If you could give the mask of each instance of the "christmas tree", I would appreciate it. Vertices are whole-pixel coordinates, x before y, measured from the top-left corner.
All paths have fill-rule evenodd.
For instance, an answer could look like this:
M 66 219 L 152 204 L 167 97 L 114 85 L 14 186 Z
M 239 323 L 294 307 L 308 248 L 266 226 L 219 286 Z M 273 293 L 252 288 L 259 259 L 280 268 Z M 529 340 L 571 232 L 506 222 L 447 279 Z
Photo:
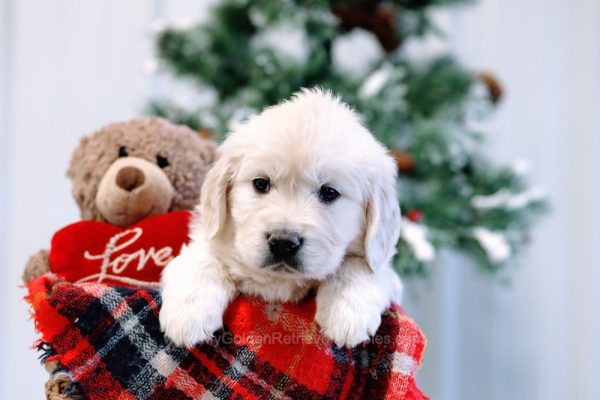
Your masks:
M 205 101 L 195 104 L 183 103 L 175 98 L 154 99 L 149 106 L 152 113 L 212 134 L 219 139 L 236 123 L 270 105 L 276 104 L 301 88 L 319 86 L 338 94 L 361 114 L 367 127 L 390 149 L 399 169 L 398 199 L 405 214 L 395 264 L 400 274 L 425 274 L 441 248 L 452 248 L 472 254 L 484 270 L 496 272 L 507 264 L 527 242 L 533 220 L 545 207 L 543 190 L 528 185 L 524 162 L 508 166 L 496 166 L 482 154 L 484 135 L 478 122 L 487 117 L 502 96 L 502 88 L 492 74 L 471 71 L 449 55 L 423 60 L 412 60 L 402 51 L 404 42 L 437 30 L 429 17 L 431 7 L 463 3 L 468 0 L 288 0 L 276 1 L 224 0 L 213 8 L 210 22 L 189 27 L 172 26 L 162 29 L 157 35 L 156 44 L 159 66 L 193 89 Z M 348 35 L 357 31 L 369 33 L 377 55 L 360 71 L 346 68 L 335 59 L 336 46 Z M 356 54 L 356 63 L 360 64 L 362 54 Z

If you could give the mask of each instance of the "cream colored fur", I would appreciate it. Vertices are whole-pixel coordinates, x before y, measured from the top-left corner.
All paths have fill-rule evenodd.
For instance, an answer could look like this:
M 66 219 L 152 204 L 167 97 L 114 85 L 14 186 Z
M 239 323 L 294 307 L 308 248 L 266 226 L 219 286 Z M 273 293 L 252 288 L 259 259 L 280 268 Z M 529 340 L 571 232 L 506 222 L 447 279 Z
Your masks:
M 259 296 L 269 301 L 298 301 L 314 287 L 317 291 L 317 311 L 315 317 L 324 334 L 340 345 L 353 346 L 368 339 L 378 328 L 382 313 L 392 301 L 400 301 L 403 286 L 389 264 L 395 252 L 400 228 L 400 214 L 396 191 L 396 166 L 384 147 L 364 128 L 355 112 L 329 93 L 318 90 L 304 90 L 288 101 L 268 109 L 237 127 L 221 146 L 219 159 L 209 172 L 203 187 L 195 221 L 191 227 L 191 242 L 165 269 L 162 276 L 163 302 L 160 319 L 162 329 L 176 344 L 189 347 L 209 339 L 222 325 L 222 316 L 228 304 L 238 293 Z M 265 254 L 269 253 L 265 234 L 276 229 L 286 229 L 301 233 L 304 240 L 298 255 L 302 262 L 302 271 L 279 271 L 264 266 Z M 318 196 L 320 187 L 326 184 L 336 189 L 341 197 L 330 203 L 324 203 Z M 268 193 L 257 193 L 251 182 L 257 177 L 269 178 L 272 186 Z

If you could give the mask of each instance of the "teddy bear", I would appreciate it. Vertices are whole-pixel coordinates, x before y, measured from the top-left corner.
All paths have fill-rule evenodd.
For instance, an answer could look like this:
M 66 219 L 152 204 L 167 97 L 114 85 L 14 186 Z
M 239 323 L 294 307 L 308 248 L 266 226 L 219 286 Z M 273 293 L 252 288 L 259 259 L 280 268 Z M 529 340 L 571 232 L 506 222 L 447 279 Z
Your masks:
M 71 253 L 84 242 L 83 237 L 97 238 L 104 228 L 111 239 L 110 233 L 121 228 L 126 228 L 148 219 L 170 213 L 177 217 L 155 221 L 155 225 L 164 231 L 169 225 L 181 235 L 186 236 L 189 213 L 177 214 L 176 210 L 191 210 L 199 200 L 201 187 L 205 175 L 216 158 L 216 143 L 185 126 L 175 125 L 162 118 L 141 118 L 125 122 L 113 123 L 82 139 L 72 155 L 67 173 L 72 182 L 72 194 L 79 207 L 83 221 L 68 227 L 66 232 L 58 231 L 53 240 L 51 247 L 53 251 L 60 247 Z M 28 260 L 22 278 L 25 283 L 58 267 L 52 264 L 52 255 L 47 249 L 41 249 Z M 131 257 L 138 256 L 137 269 L 152 256 L 156 264 L 165 264 L 173 255 L 173 246 L 156 249 L 148 244 L 153 253 L 129 253 L 128 258 L 113 260 L 112 269 L 123 269 L 125 264 L 135 262 Z M 66 262 L 65 273 L 77 273 L 78 266 L 75 261 Z M 87 263 L 104 256 L 101 250 L 98 255 L 85 253 Z M 57 264 L 65 264 L 64 255 L 55 257 Z M 133 237 L 121 237 L 121 241 L 131 241 Z M 86 221 L 93 221 L 101 224 L 90 226 Z M 156 272 L 152 280 L 156 280 L 160 272 Z M 162 236 L 169 236 L 171 232 L 167 230 Z

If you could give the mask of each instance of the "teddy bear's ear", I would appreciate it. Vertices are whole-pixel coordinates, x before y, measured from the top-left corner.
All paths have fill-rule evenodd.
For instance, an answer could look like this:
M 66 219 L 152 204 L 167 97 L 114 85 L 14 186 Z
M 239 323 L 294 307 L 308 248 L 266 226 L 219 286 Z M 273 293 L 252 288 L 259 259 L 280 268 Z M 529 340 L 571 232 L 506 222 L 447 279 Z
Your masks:
M 216 142 L 210 139 L 206 139 L 202 138 L 202 146 L 198 155 L 197 155 L 206 165 L 210 165 L 214 164 L 218 157 L 218 153 L 217 146 Z
M 233 161 L 228 157 L 220 157 L 209 171 L 202 186 L 200 204 L 198 208 L 205 231 L 206 238 L 210 240 L 219 234 L 222 230 L 225 224 L 227 217 L 227 197 L 228 189 L 232 177 L 233 165 Z
M 72 181 L 72 194 L 79 207 L 82 218 L 86 220 L 96 220 L 101 218 L 100 214 L 95 204 L 95 196 L 97 183 L 89 179 L 98 163 L 97 154 L 91 151 L 90 147 L 94 146 L 90 137 L 86 136 L 81 139 L 78 146 L 72 154 L 67 173 L 68 178 Z
M 78 172 L 80 172 L 83 163 L 87 153 L 87 148 L 90 142 L 90 138 L 86 136 L 81 139 L 78 146 L 73 153 L 67 171 L 67 176 L 72 180 L 76 178 Z

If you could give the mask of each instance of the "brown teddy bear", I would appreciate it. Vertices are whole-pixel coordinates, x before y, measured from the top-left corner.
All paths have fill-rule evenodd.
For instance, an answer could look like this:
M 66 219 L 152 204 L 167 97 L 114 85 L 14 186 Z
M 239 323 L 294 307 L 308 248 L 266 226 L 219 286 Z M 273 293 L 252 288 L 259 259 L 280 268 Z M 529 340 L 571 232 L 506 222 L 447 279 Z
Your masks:
M 72 194 L 79 206 L 83 220 L 105 222 L 91 229 L 95 232 L 109 225 L 125 228 L 151 217 L 177 210 L 191 210 L 198 201 L 204 177 L 216 157 L 216 146 L 213 141 L 203 138 L 196 132 L 184 126 L 178 126 L 158 117 L 111 124 L 82 139 L 72 156 L 67 174 L 73 184 Z M 51 270 L 48 250 L 40 250 L 28 260 L 22 280 L 26 282 Z M 140 258 L 154 256 L 156 262 L 166 260 L 167 253 L 158 251 L 153 254 L 138 254 Z M 79 242 L 81 237 L 76 228 L 80 231 L 83 227 L 71 227 L 71 244 Z M 113 260 L 112 268 L 124 268 L 123 263 L 133 261 L 129 259 Z M 163 228 L 165 221 L 157 221 Z

